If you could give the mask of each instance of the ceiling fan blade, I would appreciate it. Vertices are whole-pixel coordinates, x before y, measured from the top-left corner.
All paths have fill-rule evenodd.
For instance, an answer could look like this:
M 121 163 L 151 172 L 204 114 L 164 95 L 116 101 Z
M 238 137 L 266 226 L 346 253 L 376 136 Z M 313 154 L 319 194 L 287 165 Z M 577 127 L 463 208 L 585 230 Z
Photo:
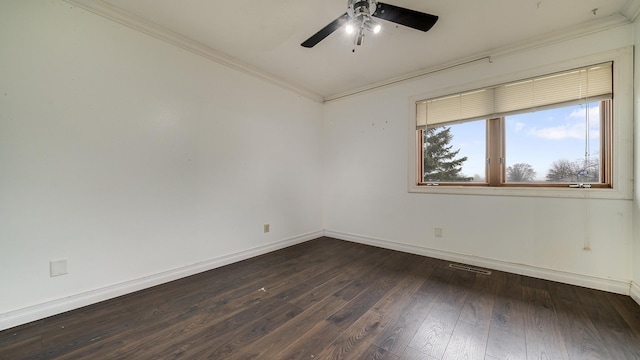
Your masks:
M 376 11 L 373 16 L 422 31 L 429 31 L 438 20 L 438 16 L 433 15 L 384 3 L 378 2 Z
M 341 27 L 348 22 L 349 18 L 348 14 L 344 12 L 344 14 L 326 26 L 301 44 L 301 46 L 308 48 L 312 48 L 313 47 L 332 33 Z

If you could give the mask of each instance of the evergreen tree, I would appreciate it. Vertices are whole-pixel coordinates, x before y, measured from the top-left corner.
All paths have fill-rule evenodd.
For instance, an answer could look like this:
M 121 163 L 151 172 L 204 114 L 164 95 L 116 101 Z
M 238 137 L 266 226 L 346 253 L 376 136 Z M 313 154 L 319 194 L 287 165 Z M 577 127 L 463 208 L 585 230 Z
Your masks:
M 449 127 L 442 127 L 440 128 L 429 128 L 424 133 L 424 182 L 431 182 L 464 181 L 470 181 L 474 178 L 464 176 L 461 172 L 463 163 L 469 158 L 465 157 L 456 158 L 461 149 L 453 150 L 450 142 L 453 137 Z

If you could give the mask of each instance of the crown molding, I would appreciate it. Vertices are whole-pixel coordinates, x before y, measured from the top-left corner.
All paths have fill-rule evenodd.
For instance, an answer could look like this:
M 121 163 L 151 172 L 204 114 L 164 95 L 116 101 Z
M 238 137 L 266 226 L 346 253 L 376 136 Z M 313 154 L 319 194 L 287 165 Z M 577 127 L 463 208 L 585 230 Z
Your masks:
M 186 37 L 140 17 L 129 13 L 117 7 L 100 0 L 62 0 L 68 3 L 100 16 L 156 38 L 220 64 L 249 75 L 298 94 L 317 102 L 324 102 L 324 97 L 314 92 L 289 82 L 283 80 L 269 73 L 242 62 L 203 44 Z
M 432 74 L 458 67 L 464 66 L 483 61 L 490 62 L 494 59 L 503 56 L 547 46 L 589 35 L 632 23 L 632 22 L 626 15 L 616 14 L 600 19 L 593 20 L 587 23 L 579 24 L 554 33 L 535 37 L 502 47 L 488 51 L 479 53 L 451 62 L 428 68 L 418 71 L 344 92 L 325 97 L 325 103 L 386 87 L 393 86 L 409 81 L 424 77 Z M 630 0 L 634 3 L 640 3 L 640 0 Z
M 127 12 L 102 0 L 62 0 L 68 3 L 166 42 L 236 70 L 298 94 L 317 102 L 329 102 L 378 89 L 396 85 L 439 72 L 481 61 L 489 61 L 497 57 L 550 45 L 632 23 L 640 16 L 640 0 L 629 0 L 627 4 L 619 14 L 613 15 L 584 24 L 580 24 L 552 34 L 535 37 L 513 44 L 477 54 L 461 59 L 389 79 L 325 97 L 319 94 L 282 79 L 274 75 L 249 65 L 216 50 L 133 14 Z
M 629 21 L 634 22 L 637 20 L 638 16 L 640 16 L 640 0 L 629 0 L 627 4 L 621 11 L 621 15 L 625 16 Z

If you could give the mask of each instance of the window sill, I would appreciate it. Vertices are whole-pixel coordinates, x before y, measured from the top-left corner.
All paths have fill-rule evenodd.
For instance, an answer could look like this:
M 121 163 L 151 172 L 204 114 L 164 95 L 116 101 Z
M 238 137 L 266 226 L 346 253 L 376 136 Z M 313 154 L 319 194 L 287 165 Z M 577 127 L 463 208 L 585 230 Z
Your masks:
M 476 186 L 458 186 L 452 185 L 440 186 L 410 185 L 408 189 L 409 193 L 439 194 L 456 195 L 502 196 L 531 197 L 564 198 L 581 198 L 608 199 L 629 200 L 633 197 L 624 191 L 614 188 L 562 188 L 556 187 L 552 188 L 532 187 L 498 187 Z

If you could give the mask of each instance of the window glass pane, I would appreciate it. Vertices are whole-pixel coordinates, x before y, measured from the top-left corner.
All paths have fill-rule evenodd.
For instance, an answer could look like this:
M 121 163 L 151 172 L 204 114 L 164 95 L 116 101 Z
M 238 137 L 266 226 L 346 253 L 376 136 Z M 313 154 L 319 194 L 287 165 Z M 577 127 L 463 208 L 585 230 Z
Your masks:
M 484 182 L 486 178 L 485 174 L 486 130 L 485 120 L 479 120 L 444 126 L 428 128 L 424 133 L 423 143 L 424 161 L 424 167 L 423 182 Z
M 601 135 L 600 102 L 594 102 L 588 104 L 567 106 L 553 109 L 510 116 L 505 118 L 506 172 L 505 177 L 507 183 L 543 183 L 547 182 L 560 183 L 600 183 L 600 139 Z

